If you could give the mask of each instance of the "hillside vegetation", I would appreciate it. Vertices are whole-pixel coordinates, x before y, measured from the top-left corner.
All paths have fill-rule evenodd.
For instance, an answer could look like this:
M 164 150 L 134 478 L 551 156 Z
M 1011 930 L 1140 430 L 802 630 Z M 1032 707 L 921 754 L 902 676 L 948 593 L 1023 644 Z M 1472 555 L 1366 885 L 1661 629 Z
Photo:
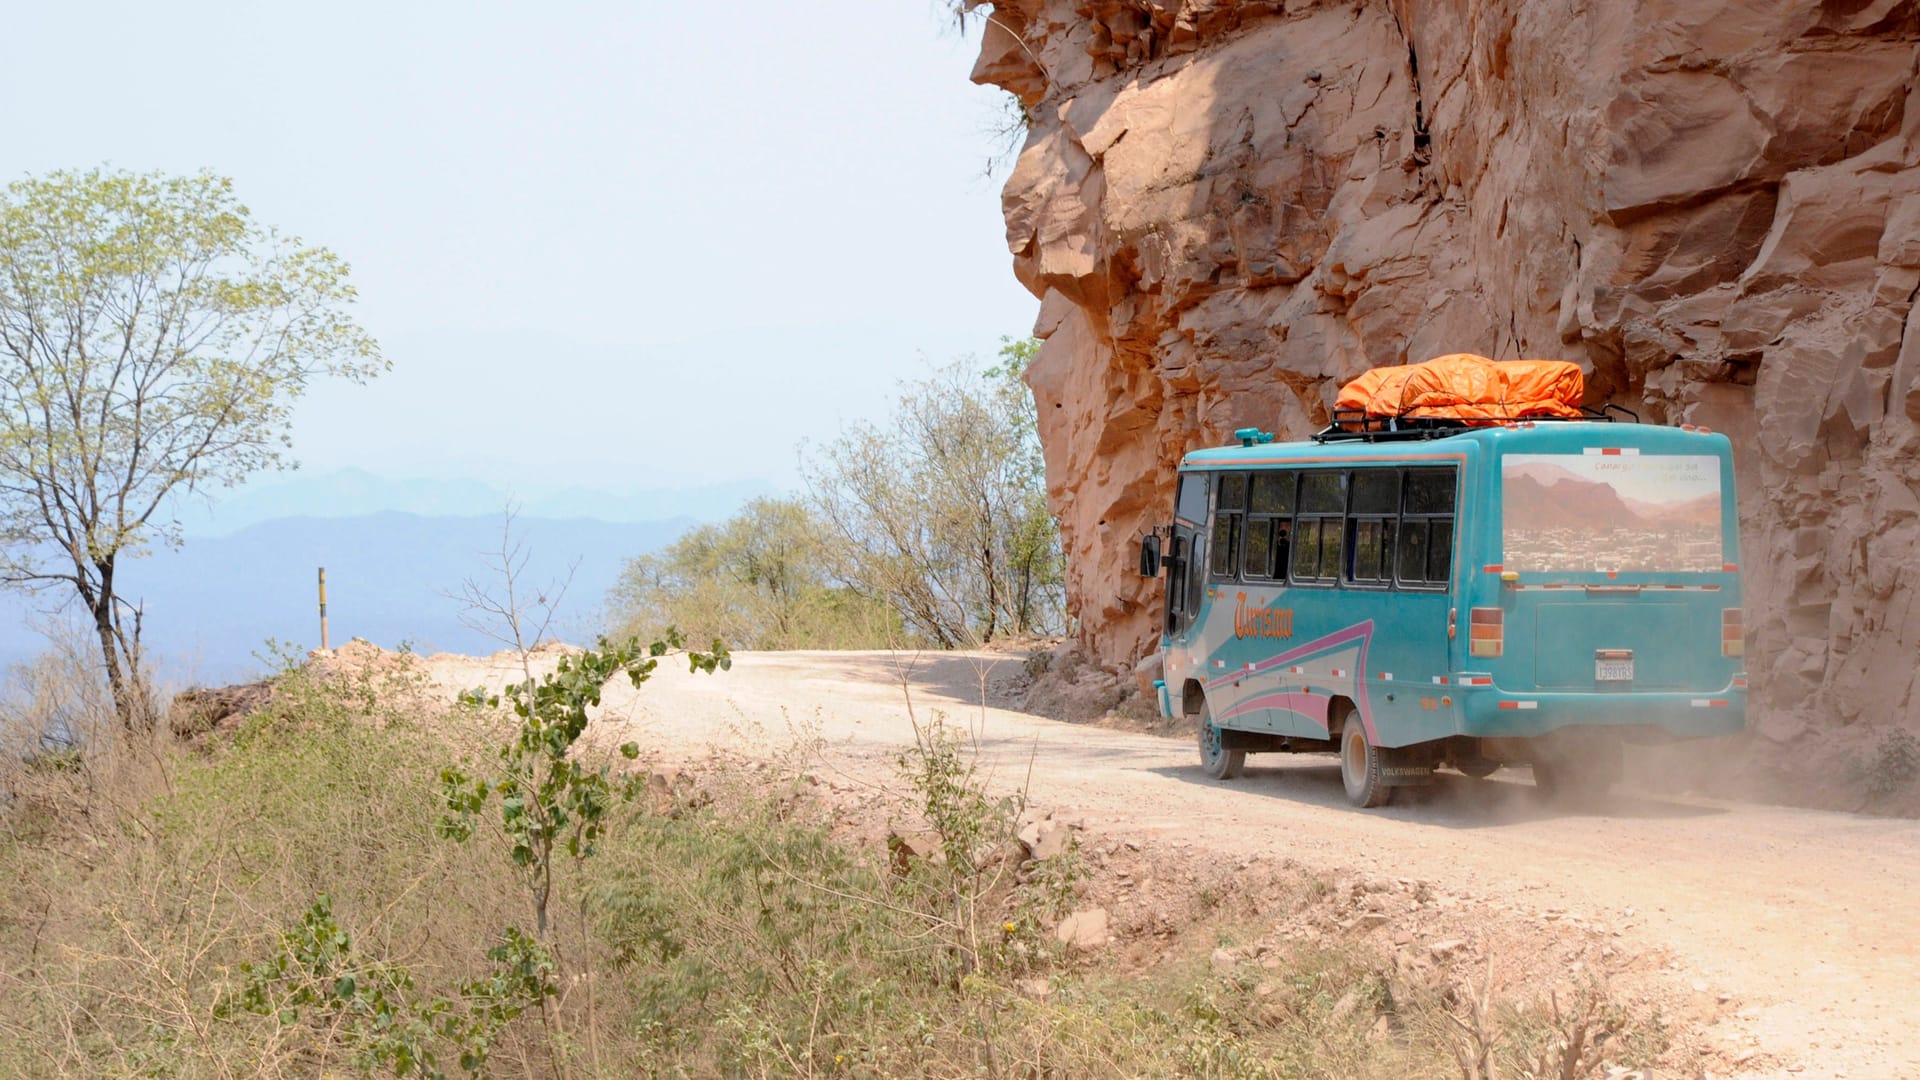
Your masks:
M 1408 978 L 1364 945 L 1299 941 L 1253 965 L 1223 968 L 1217 959 L 1248 914 L 1228 895 L 1137 963 L 1077 950 L 1061 925 L 1090 873 L 1075 844 L 1022 842 L 1024 797 L 991 795 L 974 772 L 967 736 L 934 716 L 884 787 L 889 842 L 876 844 L 811 772 L 804 739 L 779 762 L 704 761 L 697 776 L 649 759 L 646 746 L 600 746 L 586 721 L 604 678 L 645 680 L 659 663 L 688 662 L 724 680 L 725 653 L 682 654 L 665 643 L 604 645 L 495 696 L 445 702 L 406 667 L 294 668 L 277 677 L 269 701 L 229 735 L 200 735 L 199 747 L 96 742 L 85 752 L 26 754 L 8 776 L 0 842 L 0 1074 L 66 1076 L 496 1075 L 589 1077 L 660 1076 L 1567 1076 L 1597 1075 L 1599 1039 L 1616 1059 L 1659 1053 L 1660 1035 L 1585 989 L 1554 1004 L 1504 1006 Z M 1297 903 L 1327 886 L 1296 875 Z
M 1066 628 L 1063 565 L 1057 524 L 1049 508 L 1032 394 L 1021 380 L 1038 342 L 1006 340 L 993 367 L 961 359 L 901 386 L 894 413 L 884 424 L 854 423 L 824 447 L 801 448 L 808 491 L 801 497 L 756 499 L 725 523 L 694 529 L 661 553 L 631 559 L 608 597 L 604 622 L 617 634 L 654 635 L 672 624 L 701 637 L 714 634 L 747 649 L 932 647 L 953 648 L 1058 633 Z

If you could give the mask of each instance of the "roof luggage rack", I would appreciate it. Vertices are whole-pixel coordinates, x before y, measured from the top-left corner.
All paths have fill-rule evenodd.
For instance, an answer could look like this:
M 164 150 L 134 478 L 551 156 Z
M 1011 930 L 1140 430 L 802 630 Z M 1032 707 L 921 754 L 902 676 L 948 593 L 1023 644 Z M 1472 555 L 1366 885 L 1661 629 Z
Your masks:
M 1639 423 L 1638 413 L 1619 405 L 1610 403 L 1597 408 L 1582 406 L 1578 417 L 1547 416 L 1523 416 L 1505 420 L 1471 423 L 1459 419 L 1403 416 L 1386 417 L 1369 415 L 1365 409 L 1334 409 L 1328 426 L 1312 436 L 1314 442 L 1359 441 L 1369 442 L 1430 440 L 1450 437 L 1477 427 L 1504 426 L 1520 423 L 1580 421 L 1593 422 L 1614 422 L 1617 414 L 1630 422 Z

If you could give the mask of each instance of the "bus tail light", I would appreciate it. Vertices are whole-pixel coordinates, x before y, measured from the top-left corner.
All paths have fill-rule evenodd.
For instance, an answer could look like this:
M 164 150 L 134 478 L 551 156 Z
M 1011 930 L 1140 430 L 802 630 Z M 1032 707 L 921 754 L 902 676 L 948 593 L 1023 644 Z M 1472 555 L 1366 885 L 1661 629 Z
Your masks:
M 1502 657 L 1504 650 L 1504 613 L 1501 607 L 1475 607 L 1470 610 L 1470 655 L 1477 657 Z
M 1742 611 L 1738 608 L 1723 609 L 1722 630 L 1722 647 L 1723 657 L 1742 657 L 1744 652 Z

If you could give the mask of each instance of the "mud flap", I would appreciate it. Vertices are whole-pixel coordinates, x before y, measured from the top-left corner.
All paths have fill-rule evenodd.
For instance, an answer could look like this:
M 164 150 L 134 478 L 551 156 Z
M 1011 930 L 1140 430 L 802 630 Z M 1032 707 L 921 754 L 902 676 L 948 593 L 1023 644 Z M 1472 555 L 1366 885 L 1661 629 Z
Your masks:
M 1379 775 L 1381 782 L 1389 786 L 1429 786 L 1433 781 L 1435 762 L 1433 755 L 1424 747 L 1403 747 L 1399 748 L 1380 748 L 1375 751 L 1381 756 Z

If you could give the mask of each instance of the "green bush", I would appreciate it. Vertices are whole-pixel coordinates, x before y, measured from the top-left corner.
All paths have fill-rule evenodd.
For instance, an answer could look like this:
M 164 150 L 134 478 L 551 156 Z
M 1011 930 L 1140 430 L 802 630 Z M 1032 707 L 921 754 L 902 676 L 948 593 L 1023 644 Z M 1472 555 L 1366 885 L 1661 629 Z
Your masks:
M 836 542 L 810 506 L 793 499 L 761 498 L 748 503 L 724 523 L 697 526 L 661 552 L 629 560 L 609 594 L 604 619 L 613 635 L 650 639 L 678 626 L 694 640 L 722 639 L 744 649 L 870 649 L 916 645 L 888 604 L 854 590 L 834 575 L 830 547 Z

